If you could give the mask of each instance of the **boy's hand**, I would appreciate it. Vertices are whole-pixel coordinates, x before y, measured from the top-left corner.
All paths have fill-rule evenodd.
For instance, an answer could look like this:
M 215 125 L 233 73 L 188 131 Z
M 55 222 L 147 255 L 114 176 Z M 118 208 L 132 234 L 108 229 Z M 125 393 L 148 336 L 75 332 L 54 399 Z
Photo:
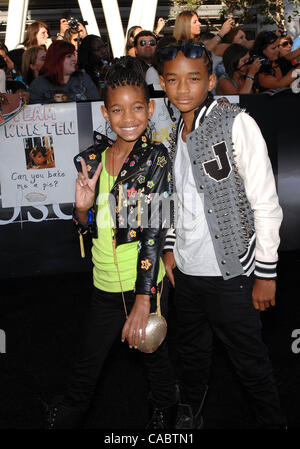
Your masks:
M 256 279 L 254 283 L 252 294 L 252 299 L 253 305 L 256 310 L 263 311 L 267 310 L 271 306 L 275 306 L 276 280 L 268 280 Z
M 174 289 L 175 287 L 175 283 L 174 278 L 173 271 L 176 266 L 176 264 L 173 252 L 172 251 L 168 251 L 164 254 L 163 261 L 164 263 L 167 276 L 171 283 L 173 287 Z
M 122 342 L 124 342 L 125 338 L 127 339 L 129 346 L 137 348 L 139 341 L 144 341 L 145 337 L 145 331 L 150 310 L 150 295 L 142 295 L 140 294 L 136 296 L 134 305 L 127 319 L 122 331 Z
M 86 163 L 82 157 L 81 159 L 82 172 L 79 172 L 76 182 L 75 198 L 75 202 L 76 210 L 78 218 L 82 221 L 83 215 L 93 206 L 95 194 L 95 189 L 98 178 L 102 169 L 102 165 L 100 162 L 92 178 L 89 180 Z

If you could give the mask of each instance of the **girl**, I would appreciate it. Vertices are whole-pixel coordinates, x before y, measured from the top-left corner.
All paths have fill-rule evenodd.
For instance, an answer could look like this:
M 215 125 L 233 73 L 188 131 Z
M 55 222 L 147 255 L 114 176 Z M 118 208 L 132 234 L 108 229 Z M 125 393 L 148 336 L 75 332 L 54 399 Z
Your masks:
M 94 291 L 86 323 L 86 330 L 75 370 L 66 395 L 61 403 L 49 408 L 48 428 L 75 428 L 81 421 L 88 407 L 105 360 L 115 339 L 121 336 L 123 343 L 126 338 L 131 349 L 145 339 L 145 329 L 149 313 L 156 310 L 156 294 L 165 273 L 160 255 L 163 244 L 165 232 L 162 228 L 162 218 L 159 210 L 152 211 L 156 194 L 161 194 L 164 199 L 169 195 L 170 168 L 168 154 L 164 146 L 150 141 L 145 131 L 155 105 L 150 101 L 141 66 L 137 59 L 128 56 L 114 60 L 107 74 L 104 104 L 102 108 L 103 115 L 117 136 L 115 143 L 100 135 L 96 135 L 95 144 L 82 153 L 75 159 L 81 170 L 76 183 L 76 200 L 74 220 L 80 235 L 90 233 L 94 237 L 92 251 L 94 267 Z M 152 392 L 154 413 L 149 426 L 163 429 L 174 425 L 176 410 L 176 397 L 173 379 L 169 364 L 166 343 L 150 354 L 142 354 Z M 166 294 L 161 297 L 162 314 L 166 315 Z M 141 200 L 142 207 L 137 206 L 137 215 L 134 205 Z M 96 222 L 94 207 L 96 195 L 97 199 Z
M 70 101 L 93 100 L 99 100 L 99 95 L 98 90 L 87 73 L 78 71 L 76 67 L 77 59 L 74 45 L 68 42 L 60 40 L 56 40 L 48 49 L 42 71 L 42 75 L 38 76 L 30 85 L 30 103 L 54 103 L 54 93 L 58 90 L 64 90 Z
M 29 86 L 33 80 L 39 76 L 39 73 L 45 61 L 46 55 L 46 50 L 45 46 L 40 46 L 36 45 L 31 47 L 23 53 L 22 58 L 22 77 L 27 86 Z
M 174 27 L 173 34 L 174 38 L 178 41 L 181 40 L 185 41 L 191 39 L 195 41 L 199 40 L 200 36 L 201 25 L 200 20 L 196 12 L 191 10 L 184 10 L 177 16 Z M 232 18 L 230 18 L 225 21 L 220 30 L 214 37 L 206 42 L 206 47 L 209 51 L 213 51 L 217 46 L 226 34 L 230 31 L 232 26 L 234 22 Z
M 128 30 L 127 34 L 125 50 L 125 54 L 130 56 L 135 57 L 134 39 L 137 34 L 142 31 L 142 28 L 139 26 L 133 26 Z
M 257 58 L 251 62 L 249 52 L 247 48 L 239 44 L 232 44 L 224 51 L 223 60 L 226 72 L 220 76 L 216 90 L 216 95 L 226 95 L 247 94 L 254 93 L 253 88 L 254 78 L 261 66 L 259 59 Z
M 50 37 L 49 28 L 47 24 L 41 21 L 37 20 L 28 26 L 26 32 L 25 38 L 23 43 L 21 44 L 23 45 L 25 49 L 27 49 L 34 45 L 44 45 L 49 46 L 51 42 L 49 38 Z

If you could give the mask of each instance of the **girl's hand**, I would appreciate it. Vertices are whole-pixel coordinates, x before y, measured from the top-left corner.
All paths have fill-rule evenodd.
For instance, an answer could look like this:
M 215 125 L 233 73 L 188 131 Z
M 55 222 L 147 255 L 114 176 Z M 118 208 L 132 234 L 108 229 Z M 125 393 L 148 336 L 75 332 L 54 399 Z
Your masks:
M 89 180 L 86 163 L 82 157 L 81 159 L 82 172 L 79 172 L 76 182 L 75 199 L 75 204 L 78 217 L 80 220 L 79 214 L 84 214 L 93 206 L 95 194 L 95 189 L 98 178 L 102 169 L 102 163 L 99 164 L 92 178 Z
M 261 67 L 261 63 L 259 59 L 260 58 L 256 58 L 253 62 L 253 63 L 249 65 L 248 74 L 249 76 L 253 76 L 254 77 L 259 71 Z
M 130 314 L 127 319 L 122 331 L 122 342 L 127 339 L 129 346 L 137 348 L 139 341 L 144 341 L 145 337 L 145 331 L 150 310 L 150 295 L 140 295 L 140 294 L 136 296 L 135 302 Z
M 159 34 L 161 30 L 162 30 L 166 23 L 164 19 L 160 17 L 158 20 L 157 25 L 155 31 L 156 34 Z
M 176 266 L 176 264 L 173 252 L 172 251 L 168 251 L 164 254 L 163 261 L 165 266 L 166 274 L 173 287 L 174 289 L 175 287 L 175 282 L 174 278 L 173 271 Z
M 59 32 L 63 37 L 65 32 L 68 28 L 69 30 L 69 24 L 66 18 L 61 18 L 60 21 L 60 30 Z
M 234 25 L 235 23 L 233 19 L 232 18 L 228 18 L 223 24 L 219 33 L 220 35 L 224 37 L 231 29 Z

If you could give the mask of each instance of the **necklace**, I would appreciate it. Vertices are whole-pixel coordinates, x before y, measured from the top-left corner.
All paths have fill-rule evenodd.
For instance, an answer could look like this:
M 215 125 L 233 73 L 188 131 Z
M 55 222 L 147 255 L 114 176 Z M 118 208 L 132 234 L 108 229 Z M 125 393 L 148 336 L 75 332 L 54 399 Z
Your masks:
M 125 300 L 124 293 L 122 286 L 121 277 L 118 264 L 116 248 L 116 240 L 115 231 L 113 227 L 113 222 L 110 211 L 109 210 L 110 221 L 110 225 L 112 244 L 114 263 L 116 267 L 117 272 L 120 285 L 122 298 L 126 319 L 128 318 L 128 314 Z M 115 181 L 114 163 L 114 159 L 115 151 L 117 143 L 114 144 L 112 155 L 112 171 L 111 169 L 113 179 L 112 186 L 111 183 L 111 176 L 109 172 L 108 173 L 108 195 L 109 195 Z

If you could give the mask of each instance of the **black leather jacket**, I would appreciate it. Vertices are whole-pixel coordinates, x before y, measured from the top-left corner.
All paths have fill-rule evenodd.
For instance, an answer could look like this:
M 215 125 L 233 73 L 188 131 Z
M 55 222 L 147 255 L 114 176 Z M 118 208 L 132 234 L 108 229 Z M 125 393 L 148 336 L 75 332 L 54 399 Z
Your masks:
M 156 284 L 159 267 L 159 261 L 163 246 L 169 219 L 169 198 L 171 194 L 171 166 L 167 150 L 163 144 L 151 142 L 146 136 L 142 135 L 125 161 L 112 188 L 109 202 L 112 216 L 114 220 L 116 245 L 137 241 L 140 241 L 137 268 L 137 276 L 135 288 L 135 294 L 155 295 L 156 291 Z M 87 165 L 90 177 L 93 175 L 101 159 L 101 153 L 115 143 L 105 136 L 94 132 L 94 145 L 73 158 L 77 169 L 81 171 L 80 157 L 83 157 Z M 91 234 L 93 238 L 97 238 L 97 228 L 95 218 L 97 214 L 97 207 L 96 203 L 90 213 L 91 219 L 89 223 L 81 223 L 75 216 L 72 216 L 80 234 Z M 166 215 L 166 220 L 163 220 L 163 211 Z M 96 193 L 100 189 L 96 187 Z

